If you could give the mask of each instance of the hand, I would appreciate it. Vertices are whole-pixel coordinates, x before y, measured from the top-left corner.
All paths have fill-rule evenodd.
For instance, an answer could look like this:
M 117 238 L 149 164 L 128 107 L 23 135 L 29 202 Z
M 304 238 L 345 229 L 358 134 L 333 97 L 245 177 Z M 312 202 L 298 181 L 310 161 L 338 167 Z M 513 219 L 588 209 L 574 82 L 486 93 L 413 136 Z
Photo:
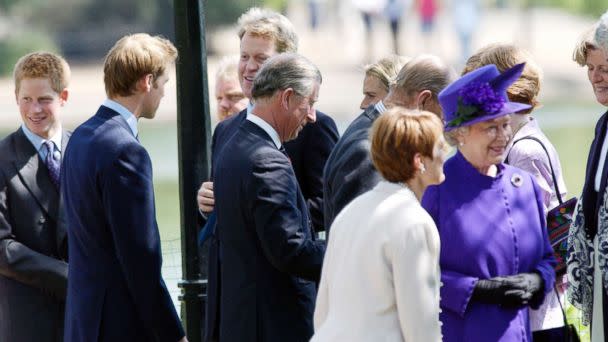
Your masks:
M 213 186 L 213 182 L 203 182 L 198 192 L 197 197 L 198 206 L 200 210 L 206 213 L 213 211 L 214 207 L 214 199 Z
M 516 308 L 527 305 L 533 296 L 542 289 L 542 279 L 537 273 L 522 273 L 516 275 L 504 277 L 498 277 L 487 279 L 482 279 L 477 282 L 472 296 L 472 300 L 490 304 L 495 304 L 507 307 Z

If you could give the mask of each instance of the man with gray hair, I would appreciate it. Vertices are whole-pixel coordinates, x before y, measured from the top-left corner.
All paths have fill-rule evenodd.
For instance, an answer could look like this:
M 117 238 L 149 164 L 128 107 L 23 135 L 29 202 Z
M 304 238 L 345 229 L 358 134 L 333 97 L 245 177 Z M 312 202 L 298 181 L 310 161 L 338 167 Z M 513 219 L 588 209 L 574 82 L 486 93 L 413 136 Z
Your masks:
M 608 10 L 602 16 L 599 21 L 595 33 L 595 40 L 606 53 L 608 53 Z
M 442 111 L 437 98 L 439 92 L 453 80 L 455 76 L 454 71 L 437 57 L 430 55 L 421 55 L 411 60 L 401 69 L 384 100 L 368 108 L 350 124 L 330 155 L 325 166 L 323 182 L 324 210 L 325 227 L 328 233 L 334 219 L 342 209 L 354 198 L 371 189 L 380 181 L 381 177 L 371 162 L 368 132 L 374 121 L 389 108 L 399 106 L 411 109 L 418 109 L 433 112 L 442 118 Z
M 251 89 L 254 106 L 232 137 L 225 142 L 213 167 L 215 194 L 215 209 L 222 267 L 219 293 L 221 298 L 209 298 L 219 302 L 219 334 L 215 337 L 220 341 L 308 341 L 314 332 L 312 319 L 316 294 L 315 281 L 319 280 L 325 247 L 324 243 L 315 240 L 309 221 L 307 206 L 284 148 L 285 142 L 296 138 L 305 125 L 315 121 L 314 104 L 317 100 L 322 79 L 317 67 L 300 55 L 290 53 L 272 56 L 257 73 Z

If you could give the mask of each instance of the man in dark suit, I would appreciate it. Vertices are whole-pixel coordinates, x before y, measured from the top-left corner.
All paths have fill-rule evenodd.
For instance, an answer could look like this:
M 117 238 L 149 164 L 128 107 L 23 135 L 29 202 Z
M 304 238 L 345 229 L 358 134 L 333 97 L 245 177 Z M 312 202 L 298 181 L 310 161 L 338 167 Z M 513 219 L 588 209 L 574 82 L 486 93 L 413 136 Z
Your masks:
M 0 141 L 0 341 L 37 341 L 60 342 L 63 336 L 63 322 L 68 273 L 66 228 L 60 219 L 59 168 L 62 153 L 70 135 L 63 130 L 60 120 L 60 112 L 68 97 L 69 66 L 63 58 L 52 53 L 36 52 L 24 56 L 17 62 L 14 72 L 16 98 L 23 123 L 19 129 Z
M 94 115 L 75 130 L 66 149 L 62 173 L 62 194 L 65 200 L 69 245 L 70 267 L 66 314 L 65 342 L 90 341 L 186 341 L 181 323 L 161 275 L 161 252 L 158 228 L 156 223 L 151 161 L 147 152 L 137 139 L 137 119 L 142 118 L 153 118 L 164 93 L 165 85 L 169 78 L 168 71 L 177 56 L 177 50 L 168 40 L 143 34 L 136 34 L 121 38 L 109 52 L 104 62 L 104 82 L 108 98 Z
M 369 130 L 375 120 L 388 108 L 395 106 L 401 106 L 410 109 L 419 109 L 433 112 L 441 117 L 442 113 L 437 97 L 438 93 L 454 79 L 453 71 L 437 57 L 428 55 L 422 55 L 411 60 L 401 69 L 384 100 L 368 108 L 350 124 L 336 145 L 325 165 L 323 182 L 324 212 L 324 225 L 328 234 L 332 223 L 342 209 L 354 198 L 371 189 L 380 181 L 381 177 L 373 165 L 369 153 L 370 147 Z
M 295 54 L 282 54 L 270 58 L 256 75 L 252 90 L 255 106 L 233 136 L 223 145 L 214 165 L 217 223 L 221 263 L 219 335 L 219 341 L 308 341 L 313 333 L 312 318 L 316 293 L 315 281 L 319 279 L 325 244 L 314 239 L 314 233 L 309 223 L 308 211 L 289 160 L 284 151 L 283 143 L 296 137 L 306 124 L 315 120 L 314 103 L 318 97 L 321 75 L 317 68 L 305 58 Z
M 324 231 L 323 220 L 323 185 L 322 180 L 323 168 L 327 159 L 339 137 L 336 125 L 332 118 L 322 112 L 316 111 L 316 121 L 306 126 L 297 138 L 284 145 L 290 158 L 299 184 L 307 203 L 315 231 Z M 246 97 L 251 98 L 252 81 L 264 61 L 268 58 L 280 53 L 297 51 L 298 38 L 291 22 L 281 14 L 272 11 L 252 8 L 241 16 L 238 20 L 241 58 L 239 62 L 238 71 L 239 80 L 242 90 Z M 219 123 L 214 132 L 212 143 L 212 165 L 224 142 L 236 132 L 240 124 L 244 121 L 251 106 L 249 108 Z M 204 182 L 200 188 L 198 198 L 199 208 L 204 212 L 211 212 L 213 208 L 213 189 L 212 182 Z

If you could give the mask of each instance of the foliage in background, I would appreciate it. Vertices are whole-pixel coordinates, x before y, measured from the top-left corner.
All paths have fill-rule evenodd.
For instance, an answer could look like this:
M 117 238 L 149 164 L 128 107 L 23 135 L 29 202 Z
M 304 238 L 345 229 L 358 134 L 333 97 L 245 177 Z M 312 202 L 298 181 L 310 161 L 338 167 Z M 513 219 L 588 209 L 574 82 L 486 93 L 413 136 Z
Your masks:
M 3 39 L 0 39 L 0 75 L 9 75 L 12 73 L 14 65 L 20 57 L 30 52 L 42 50 L 53 52 L 58 52 L 59 50 L 53 40 L 46 33 L 38 31 L 21 31 L 17 33 L 9 35 Z
M 523 0 L 524 3 L 535 7 L 556 7 L 564 9 L 571 13 L 581 14 L 590 16 L 596 19 L 608 9 L 608 2 L 605 0 Z

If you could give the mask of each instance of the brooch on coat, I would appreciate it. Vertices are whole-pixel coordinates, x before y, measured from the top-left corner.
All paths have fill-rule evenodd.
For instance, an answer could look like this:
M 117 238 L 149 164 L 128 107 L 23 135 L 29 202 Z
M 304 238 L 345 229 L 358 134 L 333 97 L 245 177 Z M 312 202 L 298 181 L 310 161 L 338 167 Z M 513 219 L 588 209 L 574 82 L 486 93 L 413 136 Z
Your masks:
M 511 183 L 516 187 L 520 187 L 523 183 L 523 177 L 520 175 L 516 173 L 511 178 Z

